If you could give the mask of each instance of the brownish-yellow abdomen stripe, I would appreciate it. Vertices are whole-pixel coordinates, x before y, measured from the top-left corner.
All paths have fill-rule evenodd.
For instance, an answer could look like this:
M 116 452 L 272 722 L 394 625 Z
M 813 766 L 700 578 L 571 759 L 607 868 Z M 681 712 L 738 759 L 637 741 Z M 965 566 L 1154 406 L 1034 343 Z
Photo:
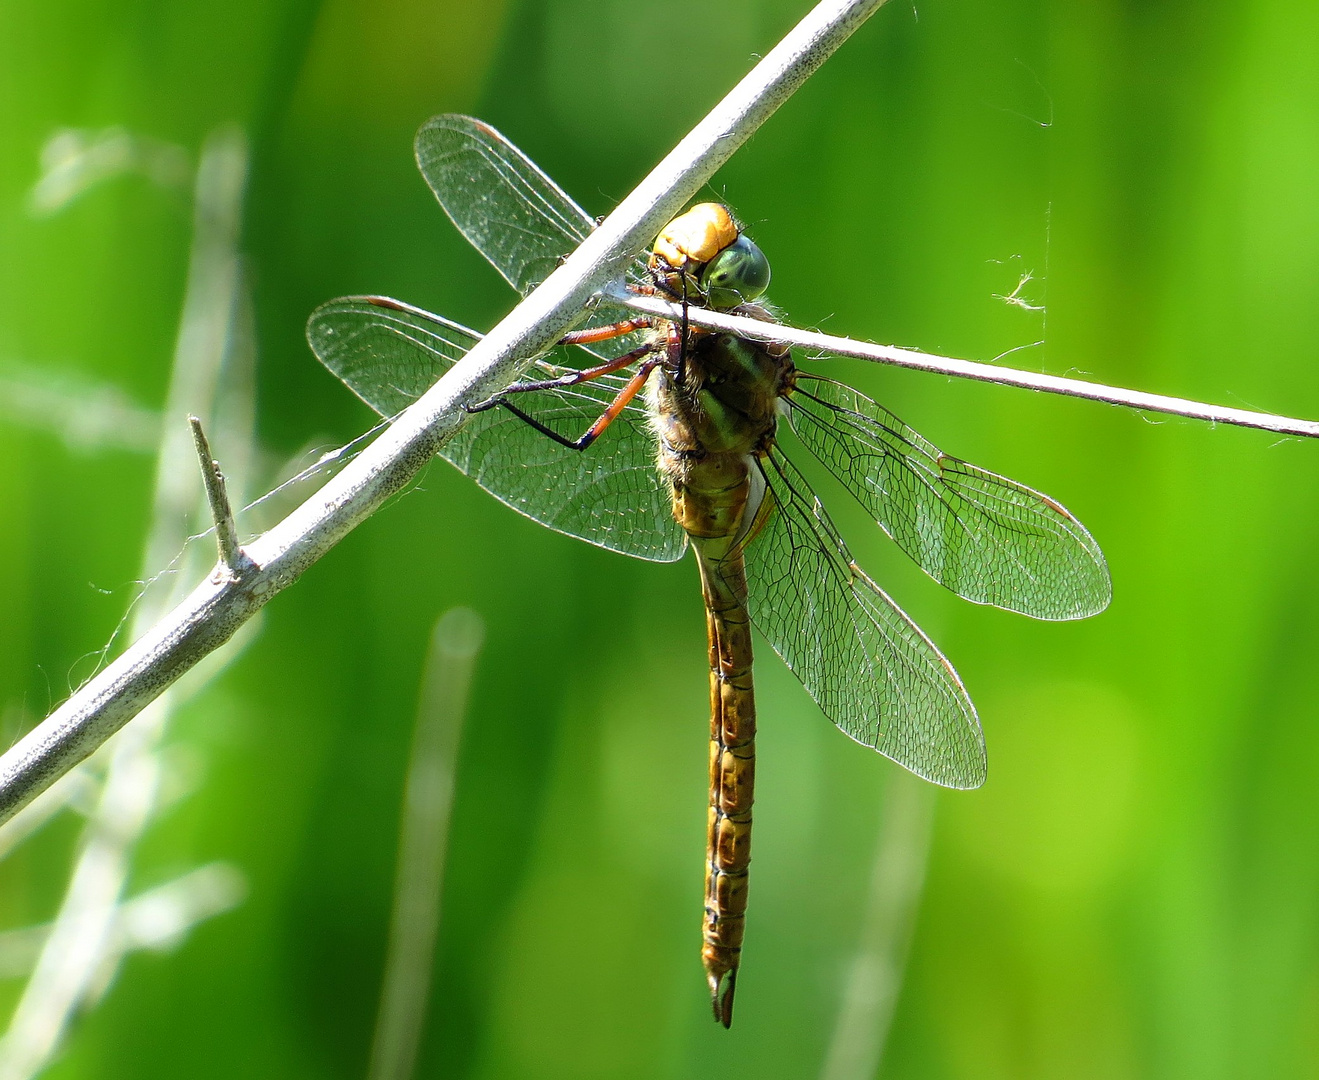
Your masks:
M 716 564 L 700 559 L 709 641 L 711 716 L 710 755 L 710 796 L 702 957 L 710 986 L 715 1017 L 726 1027 L 731 1023 L 734 993 L 745 924 L 754 785 L 755 727 L 751 632 L 748 611 L 740 598 L 745 595 L 745 572 L 740 548 Z

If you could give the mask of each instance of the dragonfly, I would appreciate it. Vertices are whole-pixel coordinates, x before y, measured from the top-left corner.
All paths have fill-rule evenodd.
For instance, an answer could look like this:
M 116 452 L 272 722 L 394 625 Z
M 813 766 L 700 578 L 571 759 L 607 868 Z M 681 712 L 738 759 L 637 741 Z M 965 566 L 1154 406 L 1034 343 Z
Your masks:
M 1028 487 L 945 454 L 872 398 L 796 363 L 788 346 L 699 328 L 681 319 L 638 316 L 608 293 L 597 296 L 562 342 L 593 354 L 585 367 L 539 357 L 517 383 L 479 405 L 439 454 L 508 506 L 554 530 L 638 559 L 672 563 L 693 549 L 706 609 L 710 698 L 710 782 L 702 956 L 715 1021 L 730 1027 L 746 921 L 754 783 L 756 710 L 752 672 L 752 627 L 758 631 L 843 733 L 936 785 L 977 788 L 986 778 L 985 744 L 976 709 L 949 660 L 860 565 L 780 438 L 784 430 L 855 498 L 885 533 L 933 579 L 965 599 L 1044 620 L 1074 620 L 1103 611 L 1112 596 L 1108 567 L 1095 539 L 1060 503 Z M 528 294 L 594 229 L 596 221 L 499 131 L 471 117 L 444 114 L 427 121 L 415 140 L 419 169 L 453 224 L 519 293 Z M 331 300 L 311 314 L 306 335 L 318 359 L 378 414 L 391 418 L 412 403 L 480 340 L 478 331 L 387 296 L 357 296 Z M 771 276 L 767 259 L 723 205 L 703 202 L 674 220 L 625 272 L 621 289 L 682 304 L 775 321 L 763 298 Z

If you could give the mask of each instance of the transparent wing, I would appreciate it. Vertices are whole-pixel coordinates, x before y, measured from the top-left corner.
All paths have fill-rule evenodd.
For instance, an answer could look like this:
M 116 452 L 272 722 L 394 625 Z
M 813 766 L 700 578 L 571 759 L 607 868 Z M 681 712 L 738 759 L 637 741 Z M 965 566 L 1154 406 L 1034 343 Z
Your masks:
M 787 411 L 790 425 L 799 438 L 849 490 L 903 550 L 934 579 L 966 599 L 1049 620 L 1079 619 L 1104 610 L 1112 596 L 1107 564 L 1094 538 L 1065 508 L 1048 497 L 1011 480 L 946 455 L 880 405 L 850 387 L 817 376 L 801 375 Z
M 753 622 L 831 720 L 850 737 L 873 748 L 923 778 L 950 788 L 974 788 L 984 783 L 986 768 L 983 737 L 976 712 L 953 668 L 935 646 L 877 585 L 856 566 L 836 529 L 800 473 L 776 451 L 761 460 L 767 499 L 773 502 L 760 529 L 746 545 L 748 605 Z
M 447 113 L 431 119 L 419 129 L 414 145 L 418 166 L 443 209 L 460 232 L 523 296 L 540 284 L 593 230 L 596 222 L 524 154 L 493 127 L 471 117 Z M 584 316 L 581 326 L 603 325 L 628 319 L 635 314 L 609 302 L 597 301 Z M 640 345 L 640 337 L 629 335 L 590 346 L 588 351 L 607 359 L 622 355 Z
M 455 227 L 524 296 L 551 274 L 561 258 L 574 249 L 594 228 L 594 220 L 518 149 L 493 128 L 471 117 L 450 114 L 434 117 L 421 127 L 415 141 L 416 158 L 421 172 Z
M 575 451 L 554 442 L 502 407 L 475 414 L 439 453 L 502 502 L 550 528 L 618 552 L 653 561 L 675 561 L 685 550 L 685 536 L 671 515 L 670 499 L 661 487 L 655 463 L 655 444 L 644 409 L 630 404 L 587 452 Z M 328 302 L 312 312 L 307 329 L 308 342 L 321 362 L 378 413 L 392 417 L 416 399 L 481 338 L 476 332 L 429 312 L 383 298 L 347 297 Z M 625 380 L 614 375 L 572 387 L 517 395 L 519 407 L 565 437 L 578 438 L 605 409 Z M 529 370 L 532 379 L 557 377 L 570 369 L 540 361 Z

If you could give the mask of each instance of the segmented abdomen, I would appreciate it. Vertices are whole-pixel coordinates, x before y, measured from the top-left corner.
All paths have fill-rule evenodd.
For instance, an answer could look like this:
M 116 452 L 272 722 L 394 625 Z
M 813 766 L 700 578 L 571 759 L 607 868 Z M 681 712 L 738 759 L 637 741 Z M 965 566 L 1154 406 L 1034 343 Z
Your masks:
M 755 711 L 752 669 L 751 629 L 747 609 L 740 597 L 745 595 L 745 574 L 740 550 L 714 565 L 700 558 L 709 643 L 711 718 L 710 749 L 710 794 L 702 958 L 709 982 L 715 1016 L 726 1028 L 731 1022 L 735 985 L 743 937 L 747 902 L 755 760 Z
M 689 463 L 674 487 L 674 514 L 691 539 L 699 565 L 707 618 L 710 677 L 710 791 L 702 958 L 710 988 L 715 1018 L 727 1027 L 730 1023 L 746 913 L 754 778 L 755 709 L 752 676 L 751 626 L 745 603 L 745 569 L 739 540 L 750 491 L 748 459 L 740 455 L 710 455 L 698 463 Z

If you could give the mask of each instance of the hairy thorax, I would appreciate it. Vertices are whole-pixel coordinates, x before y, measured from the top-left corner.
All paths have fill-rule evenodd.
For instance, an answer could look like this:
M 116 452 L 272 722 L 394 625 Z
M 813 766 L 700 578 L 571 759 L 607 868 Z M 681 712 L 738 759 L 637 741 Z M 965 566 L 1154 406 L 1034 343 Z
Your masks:
M 754 457 L 767 451 L 775 437 L 779 398 L 791 389 L 794 370 L 788 348 L 723 334 L 692 333 L 679 371 L 661 369 L 652 387 L 652 414 L 659 440 L 659 470 L 673 485 L 675 517 L 693 539 L 733 539 L 741 528 L 751 489 L 750 478 Z M 746 304 L 742 314 L 761 315 L 764 310 Z

